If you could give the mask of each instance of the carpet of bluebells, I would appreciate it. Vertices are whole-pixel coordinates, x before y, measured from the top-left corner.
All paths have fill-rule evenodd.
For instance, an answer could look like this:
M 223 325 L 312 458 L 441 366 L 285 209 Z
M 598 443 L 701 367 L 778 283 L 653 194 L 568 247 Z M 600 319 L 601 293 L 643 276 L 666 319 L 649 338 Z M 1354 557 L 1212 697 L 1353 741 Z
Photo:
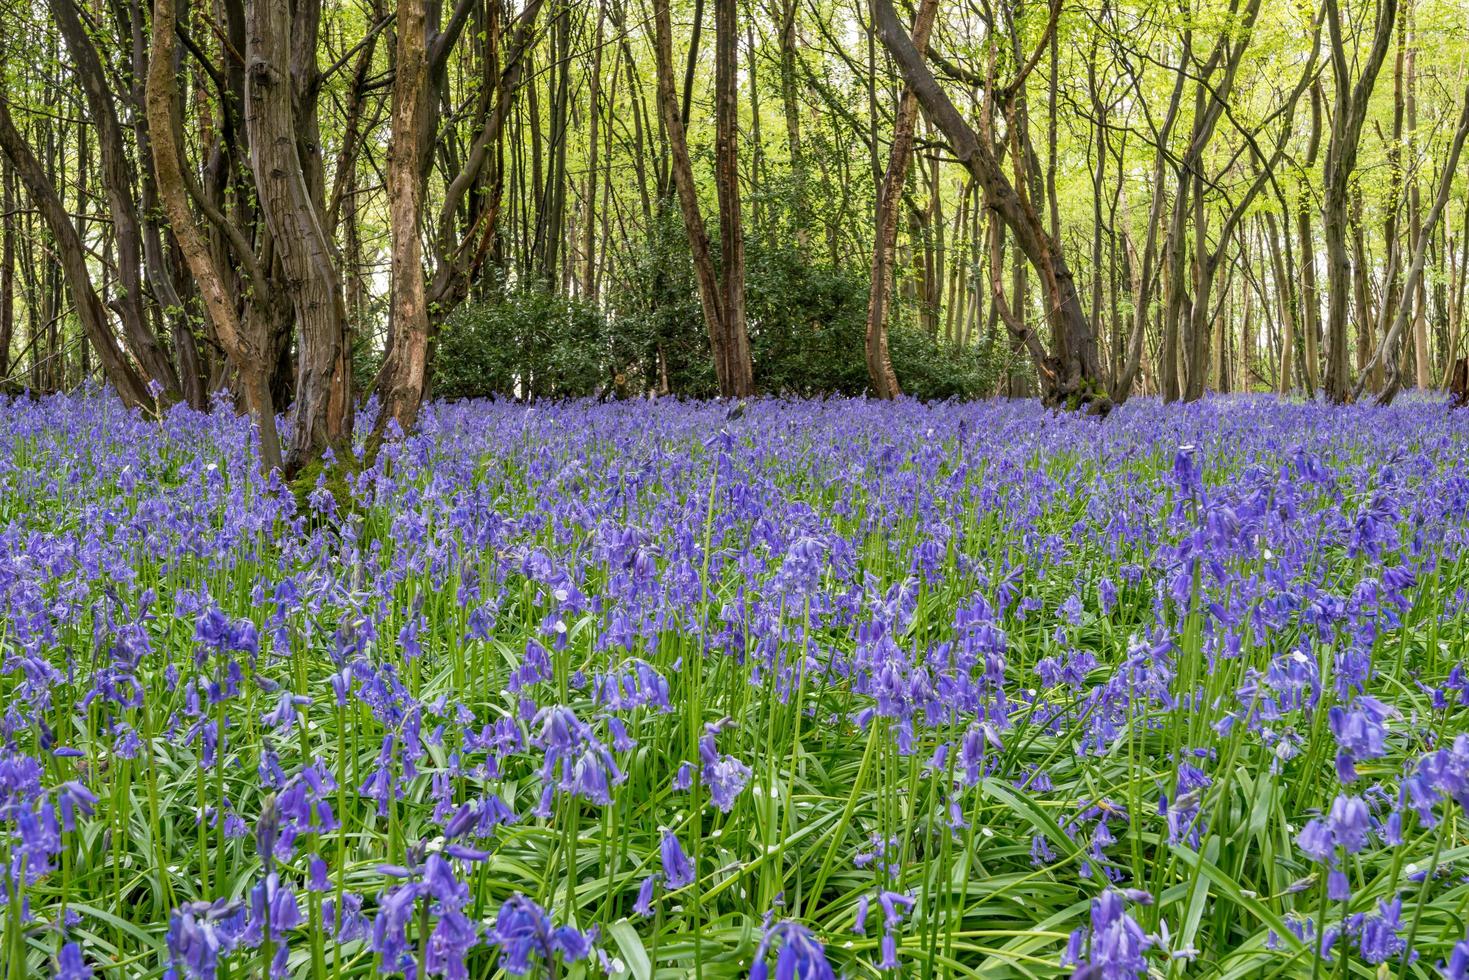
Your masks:
M 133 414 L 100 393 L 0 404 L 0 922 L 4 976 L 230 978 L 426 977 L 1073 978 L 1469 977 L 1469 677 L 1464 669 L 1469 543 L 1469 414 L 1426 399 L 1374 410 L 1240 398 L 1179 406 L 1131 402 L 1104 421 L 1049 413 L 1038 405 L 817 402 L 430 405 L 418 433 L 388 443 L 368 470 L 309 489 L 260 475 L 249 423 L 227 410 Z

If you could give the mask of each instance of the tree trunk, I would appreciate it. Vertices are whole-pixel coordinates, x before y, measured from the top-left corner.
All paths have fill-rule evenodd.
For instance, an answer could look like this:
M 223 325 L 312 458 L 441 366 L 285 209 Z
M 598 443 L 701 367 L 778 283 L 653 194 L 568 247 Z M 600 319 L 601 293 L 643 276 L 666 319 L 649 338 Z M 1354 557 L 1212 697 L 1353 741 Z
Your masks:
M 904 86 L 897 109 L 888 166 L 879 189 L 875 226 L 875 245 L 873 254 L 865 337 L 865 356 L 870 386 L 874 395 L 882 399 L 893 399 L 902 393 L 893 369 L 888 348 L 887 303 L 897 231 L 897 221 L 918 113 L 918 97 L 911 87 Z M 937 0 L 921 0 L 914 27 L 913 44 L 920 54 L 924 53 L 937 9 Z
M 1469 87 L 1463 94 L 1463 105 L 1427 221 L 1423 223 L 1411 245 L 1411 262 L 1404 284 L 1405 296 L 1411 296 L 1418 290 L 1426 262 L 1429 239 L 1450 197 L 1464 143 L 1469 134 Z M 1392 322 L 1372 358 L 1372 367 L 1381 362 L 1386 367 L 1387 378 L 1378 400 L 1379 404 L 1389 404 L 1400 389 L 1402 379 L 1397 347 L 1413 308 L 1412 304 L 1403 301 L 1397 308 Z M 1360 397 L 1366 378 L 1365 373 L 1357 381 L 1352 397 Z
M 1266 212 L 1264 217 L 1266 230 L 1266 243 L 1270 255 L 1272 275 L 1275 283 L 1276 300 L 1281 326 L 1281 346 L 1277 389 L 1280 394 L 1287 394 L 1292 388 L 1291 376 L 1294 369 L 1293 361 L 1296 348 L 1298 327 L 1291 297 L 1291 284 L 1289 274 L 1282 259 L 1280 236 L 1274 213 Z
M 0 380 L 7 380 L 11 363 L 10 352 L 15 322 L 15 262 L 16 258 L 15 207 L 15 196 L 11 171 L 0 154 Z
M 672 29 L 668 0 L 653 0 L 658 101 L 671 158 L 670 163 L 671 176 L 679 201 L 712 352 L 720 393 L 727 396 L 736 394 L 736 377 L 748 376 L 748 360 L 743 371 L 733 366 L 736 353 L 731 347 L 726 329 L 725 292 L 716 275 L 703 216 L 700 211 L 685 134 L 683 120 L 675 92 L 672 59 Z
M 104 371 L 125 404 L 132 406 L 151 404 L 152 398 L 145 381 L 131 363 L 113 335 L 104 307 L 91 282 L 85 246 L 40 162 L 12 123 L 7 94 L 0 89 L 0 147 L 50 232 L 55 243 L 60 273 L 71 296 L 75 311 L 87 337 L 97 351 Z M 49 318 L 48 330 L 55 330 L 58 315 Z
M 1356 369 L 1358 373 L 1367 372 L 1374 342 L 1373 333 L 1376 320 L 1372 299 L 1372 268 L 1367 257 L 1365 233 L 1362 220 L 1363 204 L 1360 184 L 1353 184 L 1348 221 L 1351 234 L 1352 256 L 1352 283 L 1357 326 Z M 1379 367 L 1371 370 L 1370 385 L 1373 391 L 1381 391 L 1382 371 Z
M 179 380 L 172 362 L 148 324 L 143 301 L 143 279 L 141 261 L 142 237 L 133 190 L 135 176 L 125 150 L 121 127 L 115 110 L 116 100 L 95 47 L 81 25 L 73 0 L 49 0 L 49 6 L 70 54 L 76 76 L 83 93 L 97 138 L 102 170 L 101 175 L 112 217 L 121 292 L 116 302 L 127 344 L 146 375 L 162 387 L 165 399 L 176 400 L 182 395 Z
M 269 339 L 270 319 L 248 309 L 246 319 L 242 323 L 223 271 L 194 220 L 188 204 L 189 193 L 180 148 L 174 53 L 174 29 L 176 14 L 174 0 L 154 0 L 152 39 L 146 89 L 146 106 L 158 193 L 187 265 L 198 286 L 206 310 L 221 345 L 239 377 L 245 399 L 259 432 L 262 466 L 267 472 L 281 467 L 282 457 L 270 384 L 271 361 Z M 263 290 L 266 284 L 255 263 L 253 254 L 241 239 L 235 242 L 238 260 L 246 264 L 247 283 Z M 214 211 L 209 220 L 226 235 L 231 230 L 224 216 Z
M 1446 234 L 1445 252 L 1450 253 L 1450 276 L 1448 286 L 1448 299 L 1449 315 L 1448 334 L 1444 351 L 1444 371 L 1440 384 L 1447 388 L 1451 379 L 1451 374 L 1458 359 L 1465 312 L 1466 285 L 1469 285 L 1469 203 L 1462 210 L 1463 227 L 1460 232 L 1458 258 L 1456 262 L 1452 259 L 1455 242 L 1452 234 Z
M 738 164 L 739 129 L 738 110 L 738 44 L 740 35 L 736 22 L 737 0 L 714 0 L 715 32 L 715 95 L 716 117 L 715 178 L 720 216 L 721 255 L 721 285 L 724 295 L 722 324 L 728 353 L 726 395 L 743 397 L 755 394 L 746 318 L 744 239 Z
M 423 184 L 421 174 L 428 95 L 426 0 L 397 0 L 397 39 L 386 179 L 390 229 L 391 286 L 390 298 L 392 330 L 391 342 L 383 364 L 379 389 L 383 398 L 373 437 L 382 437 L 390 420 L 403 434 L 413 430 L 426 381 L 430 325 L 426 306 L 423 264 L 419 231 Z
M 294 5 L 288 0 L 248 0 L 246 14 L 246 80 L 245 121 L 249 139 L 250 167 L 263 218 L 270 231 L 296 322 L 297 354 L 295 424 L 284 467 L 291 476 L 318 459 L 329 446 L 349 453 L 351 413 L 345 346 L 345 316 L 340 283 L 312 179 L 312 160 L 303 158 L 297 141 L 298 125 L 308 129 L 311 113 L 298 113 L 300 64 L 293 70 L 293 45 L 302 45 L 301 32 L 310 30 L 313 55 L 316 42 L 309 3 Z
M 1129 397 L 1143 357 L 1145 331 L 1150 312 L 1159 234 L 1162 224 L 1162 216 L 1167 203 L 1165 184 L 1167 172 L 1167 155 L 1157 152 L 1153 168 L 1151 201 L 1145 241 L 1137 277 L 1133 315 L 1127 353 L 1121 374 L 1115 381 L 1112 393 L 1114 400 L 1121 403 Z M 1176 122 L 1188 73 L 1178 70 L 1163 123 L 1159 130 L 1159 141 L 1166 143 Z M 1182 56 L 1187 59 L 1191 50 L 1191 33 L 1186 33 Z
M 1326 392 L 1333 401 L 1345 402 L 1351 395 L 1348 325 L 1351 290 L 1352 266 L 1347 247 L 1347 216 L 1353 175 L 1370 96 L 1391 40 L 1398 0 L 1380 0 L 1371 45 L 1354 84 L 1351 77 L 1338 0 L 1323 0 L 1330 43 L 1330 56 L 1335 84 L 1335 104 L 1323 175 L 1323 233 L 1328 257 L 1327 296 L 1328 303 Z
M 583 268 L 580 284 L 582 297 L 594 302 L 596 298 L 596 215 L 599 174 L 599 136 L 603 39 L 604 35 L 605 0 L 598 0 L 595 38 L 590 75 L 588 106 L 589 111 L 586 188 L 584 193 Z
M 1418 388 L 1426 390 L 1432 386 L 1432 373 L 1426 311 L 1426 289 L 1424 281 L 1420 276 L 1415 290 L 1405 296 L 1404 301 L 1411 301 L 1414 305 L 1413 331 L 1415 363 L 1415 380 Z M 1406 89 L 1405 108 L 1409 159 L 1416 159 L 1418 115 L 1417 108 L 1417 39 L 1415 30 L 1406 50 Z M 1416 243 L 1422 235 L 1424 227 L 1420 211 L 1421 205 L 1417 168 L 1415 167 L 1409 183 L 1409 239 Z M 1431 221 L 1428 226 L 1431 230 L 1434 225 Z M 1413 29 L 1409 16 L 1409 29 Z
M 802 149 L 795 63 L 796 48 L 798 0 L 783 0 L 779 9 L 781 19 L 779 44 L 781 93 L 787 140 L 790 170 L 797 184 L 795 205 L 799 208 L 802 203 L 800 189 L 803 182 L 803 172 Z
M 1039 274 L 1046 297 L 1046 309 L 1055 335 L 1065 340 L 1062 356 L 1031 347 L 1046 403 L 1055 405 L 1068 404 L 1104 414 L 1111 406 L 1098 360 L 1095 333 L 1081 303 L 1071 272 L 1059 248 L 1032 207 L 1017 194 L 995 157 L 966 122 L 939 85 L 899 21 L 891 0 L 875 0 L 877 23 L 883 41 L 930 118 L 944 134 L 959 161 L 970 171 L 988 206 L 1011 231 L 1020 250 Z

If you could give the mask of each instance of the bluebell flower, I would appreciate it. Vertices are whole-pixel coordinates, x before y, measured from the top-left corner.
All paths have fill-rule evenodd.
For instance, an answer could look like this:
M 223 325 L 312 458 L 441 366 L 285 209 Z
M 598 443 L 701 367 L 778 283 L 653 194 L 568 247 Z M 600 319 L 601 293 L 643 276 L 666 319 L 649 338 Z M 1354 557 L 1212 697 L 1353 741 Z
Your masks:
M 228 954 L 239 945 L 245 926 L 243 906 L 220 900 L 214 903 L 202 902 L 190 903 L 172 911 L 166 936 L 169 964 L 165 977 L 171 980 L 212 980 L 216 975 L 220 957 Z
M 1398 896 L 1389 902 L 1378 899 L 1377 914 L 1365 917 L 1361 922 L 1358 946 L 1365 961 L 1372 964 L 1384 963 L 1401 955 L 1407 948 L 1406 941 L 1399 935 L 1403 928 L 1402 915 L 1402 898 Z
M 676 889 L 687 886 L 695 880 L 695 869 L 683 850 L 677 837 L 670 830 L 663 830 L 660 846 L 663 876 L 666 887 Z
M 1091 902 L 1090 926 L 1077 929 L 1071 935 L 1061 961 L 1063 966 L 1098 967 L 1104 980 L 1134 980 L 1147 975 L 1146 951 L 1154 945 L 1154 941 L 1126 911 L 1122 894 L 1109 888 Z
M 547 913 L 534 902 L 518 893 L 508 899 L 501 907 L 488 939 L 501 948 L 500 967 L 513 976 L 526 976 L 535 971 L 537 964 L 550 965 L 559 955 L 565 962 L 576 962 L 589 956 L 594 936 L 566 926 L 555 927 Z
M 1327 817 L 1327 822 L 1335 840 L 1348 854 L 1359 852 L 1367 846 L 1369 833 L 1371 829 L 1371 819 L 1367 806 L 1360 797 L 1338 795 L 1333 802 Z
M 1348 710 L 1335 705 L 1328 712 L 1329 726 L 1338 744 L 1336 763 L 1338 775 L 1343 783 L 1350 783 L 1357 778 L 1355 764 L 1359 761 L 1385 755 L 1386 719 L 1392 715 L 1391 709 L 1375 698 L 1361 696 L 1356 699 Z
M 72 940 L 62 946 L 56 957 L 55 970 L 53 976 L 54 980 L 93 980 L 93 969 L 84 961 L 80 945 Z
M 324 899 L 322 906 L 323 917 L 328 926 L 329 933 L 340 943 L 344 943 L 363 940 L 369 936 L 370 925 L 362 910 L 362 896 L 352 893 L 345 893 L 342 897 L 342 906 L 338 909 L 334 895 Z
M 775 957 L 775 980 L 837 980 L 826 957 L 824 947 L 807 928 L 791 920 L 783 920 L 766 927 L 752 964 L 748 980 L 766 980 L 769 976 L 769 960 L 773 950 Z
M 655 873 L 644 878 L 639 887 L 633 908 L 635 914 L 641 917 L 645 917 L 652 914 L 652 903 L 654 896 L 654 890 L 660 876 Z
M 1469 980 L 1469 939 L 1457 941 L 1451 950 L 1448 962 L 1440 964 L 1439 971 L 1445 980 Z
M 308 883 L 308 890 L 314 893 L 323 893 L 331 890 L 327 863 L 317 854 L 313 854 L 309 860 Z
M 60 810 L 62 829 L 70 833 L 76 829 L 76 817 L 78 813 L 85 817 L 91 817 L 98 797 L 78 781 L 67 781 L 59 788 L 57 800 Z

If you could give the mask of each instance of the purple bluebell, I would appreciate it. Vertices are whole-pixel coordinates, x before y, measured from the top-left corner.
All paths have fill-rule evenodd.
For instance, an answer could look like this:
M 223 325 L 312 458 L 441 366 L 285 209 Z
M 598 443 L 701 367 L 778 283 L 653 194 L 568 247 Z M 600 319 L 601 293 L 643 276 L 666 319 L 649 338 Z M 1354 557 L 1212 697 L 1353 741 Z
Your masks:
M 751 966 L 748 980 L 766 980 L 769 976 L 769 959 L 774 953 L 775 980 L 836 980 L 836 976 L 826 956 L 824 947 L 806 927 L 791 920 L 782 920 L 766 927 Z

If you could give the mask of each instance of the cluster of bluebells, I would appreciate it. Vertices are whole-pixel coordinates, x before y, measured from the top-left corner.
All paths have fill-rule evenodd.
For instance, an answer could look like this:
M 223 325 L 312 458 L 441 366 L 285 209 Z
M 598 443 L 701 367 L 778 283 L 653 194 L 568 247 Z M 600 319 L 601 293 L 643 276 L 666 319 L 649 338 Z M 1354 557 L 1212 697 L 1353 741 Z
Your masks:
M 1469 947 L 1442 902 L 1464 871 L 1431 860 L 1454 840 L 1469 799 L 1469 681 L 1461 641 L 1469 600 L 1460 565 L 1469 534 L 1469 418 L 1429 400 L 1369 412 L 1251 398 L 1170 407 L 1135 401 L 1100 424 L 1030 405 L 758 401 L 736 414 L 717 404 L 430 404 L 416 433 L 389 439 L 368 466 L 303 489 L 259 472 L 251 428 L 222 397 L 211 412 L 129 413 L 106 395 L 0 403 L 0 831 L 7 860 L 0 898 L 23 970 L 81 980 L 116 962 L 146 961 L 176 980 L 298 972 L 305 961 L 415 977 L 625 971 L 630 927 L 666 970 L 691 947 L 779 980 L 939 968 L 932 945 L 972 967 L 969 903 L 990 901 L 952 876 L 1045 880 L 1071 919 L 1045 954 L 1058 971 L 1114 980 L 1247 946 L 1265 974 L 1293 951 L 1469 978 Z M 1266 940 L 1208 914 L 1174 940 L 1202 856 L 1244 839 L 1272 841 L 1231 866 L 1241 892 L 1271 896 L 1279 928 Z M 751 902 L 777 892 L 800 896 L 757 933 Z

